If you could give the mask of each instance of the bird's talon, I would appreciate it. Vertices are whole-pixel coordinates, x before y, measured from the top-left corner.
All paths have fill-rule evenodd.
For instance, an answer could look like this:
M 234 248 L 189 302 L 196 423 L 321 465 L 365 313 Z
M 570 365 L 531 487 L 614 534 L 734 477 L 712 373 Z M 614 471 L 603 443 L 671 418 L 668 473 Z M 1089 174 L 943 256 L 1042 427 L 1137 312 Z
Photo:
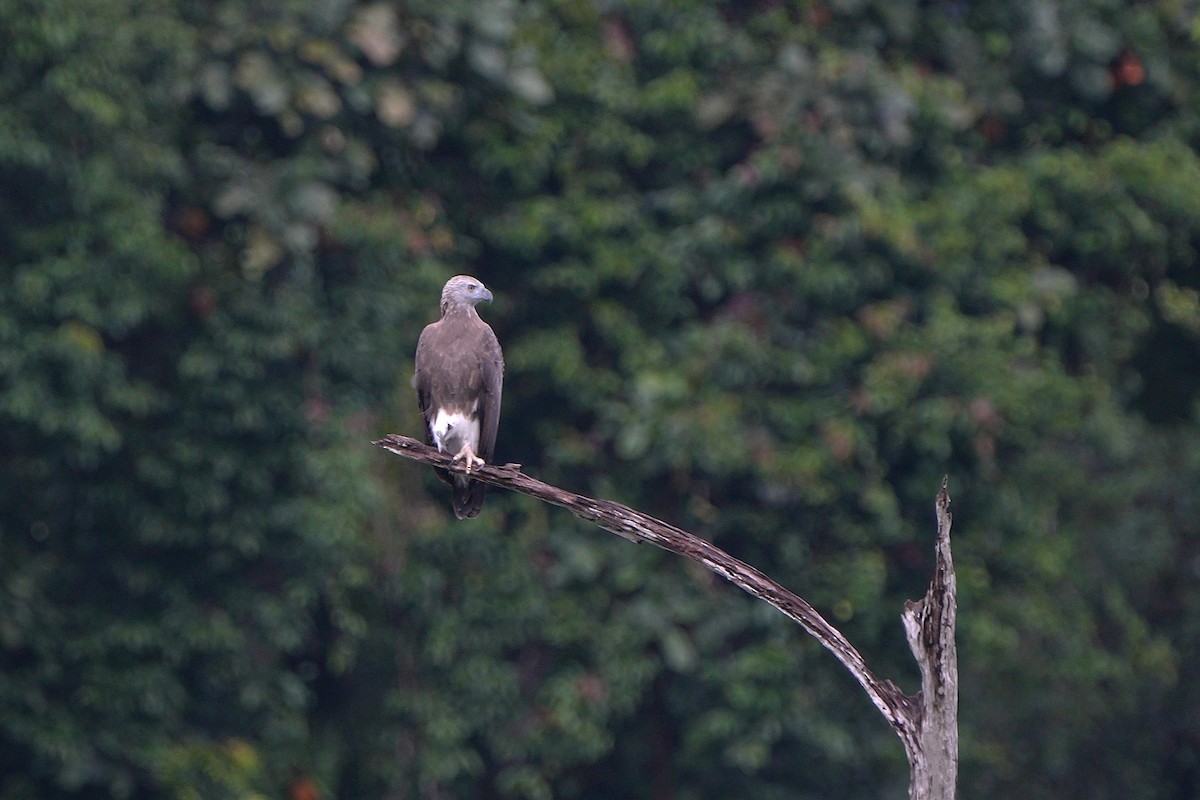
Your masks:
M 474 468 L 484 466 L 486 462 L 481 458 L 477 456 L 468 449 L 465 449 L 452 457 L 451 463 L 462 463 L 467 474 L 471 473 Z

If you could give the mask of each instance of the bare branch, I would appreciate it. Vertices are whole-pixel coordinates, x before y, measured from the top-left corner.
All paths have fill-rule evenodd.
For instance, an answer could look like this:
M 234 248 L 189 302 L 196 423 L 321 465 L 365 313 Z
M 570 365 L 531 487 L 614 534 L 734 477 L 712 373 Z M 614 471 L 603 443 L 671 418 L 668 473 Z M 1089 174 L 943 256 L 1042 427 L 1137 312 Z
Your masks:
M 756 597 L 770 604 L 796 622 L 830 651 L 850 672 L 903 741 L 907 753 L 919 746 L 918 705 L 889 680 L 881 680 L 870 671 L 860 653 L 807 602 L 761 572 L 697 536 L 617 502 L 586 497 L 539 481 L 520 472 L 520 465 L 511 464 L 501 467 L 488 465 L 471 469 L 471 477 L 489 484 L 521 493 L 564 508 L 606 530 L 633 541 L 645 541 L 695 561 Z M 465 467 L 451 461 L 451 457 L 408 437 L 393 434 L 373 443 L 391 452 L 437 467 L 465 473 Z
M 617 502 L 590 498 L 541 482 L 522 473 L 518 463 L 499 467 L 487 465 L 470 470 L 472 478 L 568 509 L 572 513 L 633 542 L 646 541 L 697 562 L 788 616 L 829 650 L 856 679 L 902 741 L 910 767 L 910 800 L 955 800 L 958 759 L 957 709 L 958 683 L 956 642 L 956 581 L 950 547 L 951 516 L 946 477 L 934 503 L 937 526 L 935 573 L 924 599 L 907 602 L 902 617 L 907 640 L 920 669 L 922 689 L 916 698 L 904 694 L 892 681 L 878 678 L 868 669 L 860 653 L 807 602 L 751 566 L 690 533 Z M 448 470 L 466 473 L 466 467 L 412 438 L 392 434 L 374 444 L 399 455 Z

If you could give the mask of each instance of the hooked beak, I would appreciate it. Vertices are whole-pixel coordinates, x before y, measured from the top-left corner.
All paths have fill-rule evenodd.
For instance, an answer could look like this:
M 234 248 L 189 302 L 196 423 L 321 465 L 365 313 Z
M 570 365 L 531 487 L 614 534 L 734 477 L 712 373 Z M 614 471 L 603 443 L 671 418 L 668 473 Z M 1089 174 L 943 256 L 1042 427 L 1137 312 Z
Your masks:
M 489 302 L 489 303 L 493 301 L 493 296 L 490 290 L 489 291 L 485 286 L 482 290 L 482 300 Z

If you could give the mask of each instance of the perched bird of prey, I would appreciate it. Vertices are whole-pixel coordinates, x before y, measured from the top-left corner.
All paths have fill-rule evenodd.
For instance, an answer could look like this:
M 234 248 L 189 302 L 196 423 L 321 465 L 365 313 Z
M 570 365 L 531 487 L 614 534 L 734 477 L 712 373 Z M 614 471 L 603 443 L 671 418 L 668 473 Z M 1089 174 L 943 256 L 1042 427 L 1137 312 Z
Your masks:
M 425 327 L 417 345 L 413 383 L 426 427 L 426 442 L 440 451 L 453 454 L 454 461 L 463 461 L 468 471 L 491 461 L 496 438 L 502 392 L 503 360 L 501 348 L 491 327 L 480 318 L 475 307 L 480 301 L 492 301 L 492 294 L 480 281 L 472 277 L 460 275 L 450 279 L 441 291 L 441 319 Z M 453 508 L 458 519 L 477 517 L 481 509 L 486 485 L 463 474 L 437 469 L 439 477 L 453 487 Z

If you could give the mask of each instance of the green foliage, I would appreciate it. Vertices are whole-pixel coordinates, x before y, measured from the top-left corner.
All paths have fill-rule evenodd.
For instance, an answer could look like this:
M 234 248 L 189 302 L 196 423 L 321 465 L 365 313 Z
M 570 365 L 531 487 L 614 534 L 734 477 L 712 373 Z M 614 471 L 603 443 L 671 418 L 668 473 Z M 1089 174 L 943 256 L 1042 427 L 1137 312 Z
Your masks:
M 253 787 L 261 781 L 261 760 L 253 747 L 244 741 L 232 740 L 220 744 L 204 743 L 174 745 L 158 758 L 160 780 L 168 795 L 184 800 L 208 800 L 212 798 L 236 798 L 240 800 L 260 800 L 268 796 Z
M 367 447 L 380 432 L 420 429 L 407 381 L 414 342 L 449 274 L 478 273 L 498 299 L 485 313 L 505 348 L 508 372 L 498 457 L 575 490 L 619 499 L 695 531 L 795 588 L 844 629 L 880 673 L 916 688 L 896 616 L 928 581 L 932 497 L 943 473 L 951 476 L 960 582 L 964 791 L 995 797 L 1192 797 L 1199 786 L 1195 688 L 1183 676 L 1200 652 L 1200 600 L 1195 591 L 1200 316 L 1196 26 L 1171 2 L 852 3 L 578 2 L 109 2 L 0 0 L 0 648 L 0 793 L 7 797 L 270 797 L 316 788 L 326 797 L 834 797 L 902 794 L 905 769 L 896 739 L 830 657 L 777 615 L 688 564 L 616 541 L 533 501 L 493 493 L 480 520 L 456 524 L 436 479 Z

